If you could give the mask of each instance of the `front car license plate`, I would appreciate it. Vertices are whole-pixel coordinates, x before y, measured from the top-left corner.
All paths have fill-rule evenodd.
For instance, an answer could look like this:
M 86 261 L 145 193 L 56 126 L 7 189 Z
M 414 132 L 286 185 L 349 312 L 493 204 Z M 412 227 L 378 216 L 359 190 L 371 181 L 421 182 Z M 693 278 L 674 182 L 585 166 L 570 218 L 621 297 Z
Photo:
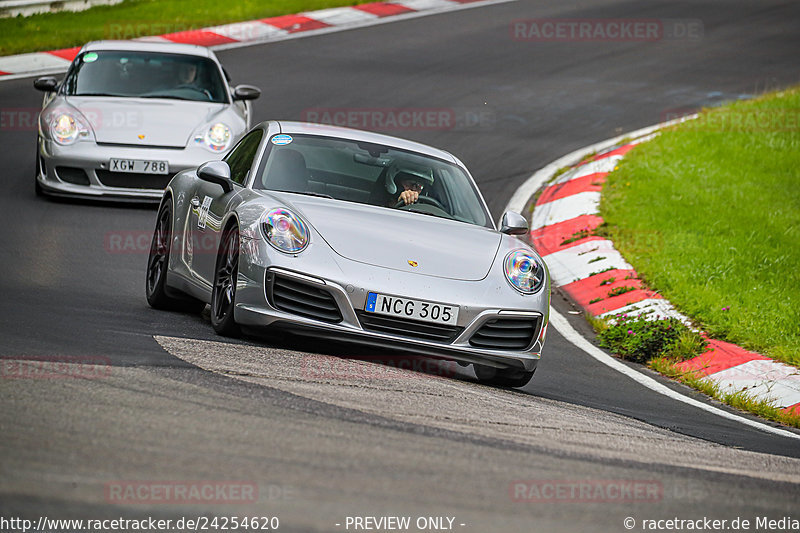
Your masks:
M 169 174 L 169 165 L 168 161 L 158 161 L 127 159 L 121 159 L 113 158 L 109 160 L 109 170 L 113 172 L 135 173 L 154 174 Z
M 446 325 L 456 325 L 459 311 L 458 306 L 379 294 L 369 291 L 365 308 L 366 312 Z

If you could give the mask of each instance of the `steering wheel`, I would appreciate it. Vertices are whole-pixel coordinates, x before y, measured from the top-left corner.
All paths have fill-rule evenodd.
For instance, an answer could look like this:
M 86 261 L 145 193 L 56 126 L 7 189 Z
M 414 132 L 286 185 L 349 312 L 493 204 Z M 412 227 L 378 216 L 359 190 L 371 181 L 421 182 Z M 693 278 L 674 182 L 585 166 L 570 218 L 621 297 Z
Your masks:
M 424 196 L 420 195 L 416 203 L 423 203 L 431 205 L 446 212 L 446 210 L 442 204 L 437 200 L 433 198 L 428 196 Z M 401 199 L 392 207 L 399 208 L 403 207 L 407 205 L 414 205 L 412 204 L 407 204 Z
M 176 89 L 188 89 L 202 94 L 210 100 L 213 99 L 209 90 L 208 90 L 192 84 L 181 84 L 176 87 Z

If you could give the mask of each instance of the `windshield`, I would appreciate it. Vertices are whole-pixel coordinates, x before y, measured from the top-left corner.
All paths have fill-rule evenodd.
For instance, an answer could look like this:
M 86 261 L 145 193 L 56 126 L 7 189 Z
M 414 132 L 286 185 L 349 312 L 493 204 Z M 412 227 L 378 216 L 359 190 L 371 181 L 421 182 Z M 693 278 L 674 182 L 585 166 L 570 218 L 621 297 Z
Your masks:
M 219 70 L 215 62 L 208 58 L 191 55 L 125 51 L 99 51 L 82 53 L 75 61 L 65 82 L 65 93 L 72 96 L 108 96 L 173 99 L 195 101 L 226 103 L 227 97 Z
M 431 215 L 492 228 L 490 217 L 484 207 L 477 190 L 465 172 L 455 164 L 421 154 L 385 146 L 353 141 L 306 135 L 283 135 L 274 135 L 263 173 L 255 179 L 254 188 L 267 189 L 319 196 L 393 209 L 401 209 L 425 215 Z M 403 198 L 403 192 L 410 190 L 416 193 L 408 204 Z

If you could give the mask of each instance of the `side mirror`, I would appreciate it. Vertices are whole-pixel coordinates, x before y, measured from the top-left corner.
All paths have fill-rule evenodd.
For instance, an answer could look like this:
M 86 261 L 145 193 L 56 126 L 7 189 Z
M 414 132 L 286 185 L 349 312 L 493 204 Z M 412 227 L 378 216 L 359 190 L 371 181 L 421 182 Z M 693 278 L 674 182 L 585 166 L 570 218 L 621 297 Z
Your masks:
M 225 193 L 229 192 L 233 189 L 232 182 L 230 178 L 231 175 L 230 168 L 226 162 L 222 161 L 211 161 L 203 164 L 198 168 L 197 173 L 198 177 L 203 180 L 212 183 L 220 185 Z
M 234 88 L 234 92 L 233 94 L 234 100 L 253 100 L 259 98 L 261 94 L 261 90 L 255 86 L 247 85 L 239 85 Z
M 58 86 L 58 82 L 55 77 L 42 77 L 34 80 L 34 87 L 38 90 L 45 92 L 52 92 L 56 90 Z
M 508 210 L 502 217 L 500 232 L 509 235 L 523 235 L 528 233 L 529 227 L 526 219 L 522 215 Z

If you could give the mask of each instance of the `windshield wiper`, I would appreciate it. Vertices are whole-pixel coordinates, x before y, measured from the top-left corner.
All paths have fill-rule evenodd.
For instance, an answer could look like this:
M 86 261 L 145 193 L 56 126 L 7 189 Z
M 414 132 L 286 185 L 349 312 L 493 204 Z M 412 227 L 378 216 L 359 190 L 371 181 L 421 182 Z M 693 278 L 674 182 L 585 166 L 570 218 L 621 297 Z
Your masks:
M 93 93 L 81 93 L 67 96 L 78 96 L 80 97 L 85 96 L 94 96 L 117 97 L 128 97 L 129 95 L 120 94 L 106 93 L 99 92 L 95 92 Z
M 149 94 L 147 95 L 141 95 L 135 97 L 142 98 L 147 98 L 152 99 L 156 98 L 161 99 L 172 99 L 176 100 L 197 101 L 201 101 L 203 100 L 198 100 L 187 98 L 171 95 L 161 95 L 157 94 L 153 95 Z

